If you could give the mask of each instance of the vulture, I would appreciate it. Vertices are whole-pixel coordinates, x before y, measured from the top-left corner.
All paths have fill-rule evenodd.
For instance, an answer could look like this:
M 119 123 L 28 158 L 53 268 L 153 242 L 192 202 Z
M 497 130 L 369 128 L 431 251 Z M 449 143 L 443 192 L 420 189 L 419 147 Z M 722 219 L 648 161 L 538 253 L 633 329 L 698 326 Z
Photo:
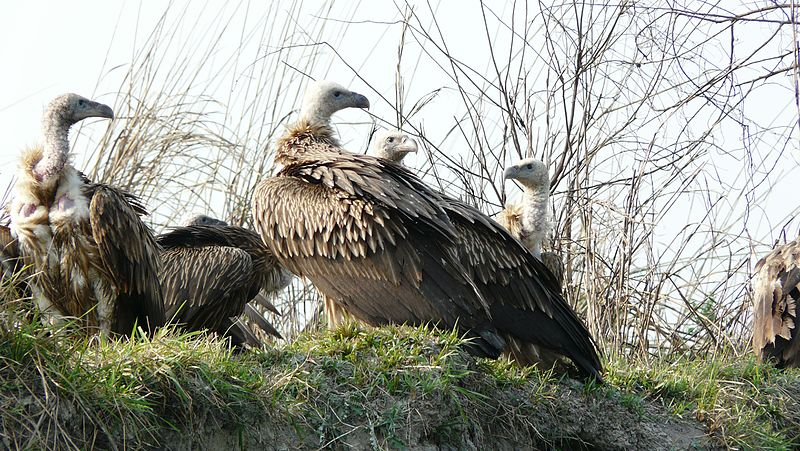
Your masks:
M 535 190 L 544 189 L 545 197 L 541 210 L 542 216 L 533 219 L 542 230 L 540 240 L 523 239 L 519 217 L 515 221 L 510 221 L 506 209 L 500 217 L 506 220 L 505 224 L 501 223 L 513 236 L 519 240 L 556 275 L 560 285 L 562 272 L 555 273 L 560 267 L 560 260 L 555 253 L 541 253 L 541 242 L 549 231 L 549 222 L 547 216 L 547 195 L 549 188 L 549 181 L 545 166 L 536 160 L 525 160 L 506 171 L 507 178 L 515 178 L 532 181 L 523 183 Z M 504 353 L 523 365 L 540 365 L 547 370 L 560 363 L 560 355 L 541 347 L 507 335 L 508 348 Z M 376 135 L 378 139 L 374 141 L 371 154 L 400 163 L 408 152 L 416 152 L 417 148 L 416 141 L 399 131 L 385 130 Z M 512 169 L 520 166 L 519 172 Z M 529 233 L 525 238 L 531 238 Z
M 755 267 L 754 295 L 753 344 L 756 355 L 763 361 L 773 361 L 779 368 L 800 366 L 800 340 L 797 333 L 796 325 L 799 312 L 797 301 L 800 297 L 800 238 L 778 247 L 758 262 Z
M 369 155 L 358 155 L 342 150 L 329 124 L 331 114 L 347 107 L 368 108 L 367 99 L 332 82 L 316 82 L 306 92 L 298 119 L 276 143 L 276 161 L 284 166 L 275 176 L 261 181 L 254 192 L 253 214 L 258 231 L 280 262 L 296 275 L 306 277 L 325 295 L 331 298 L 356 318 L 374 326 L 392 323 L 431 324 L 447 329 L 455 328 L 468 339 L 467 351 L 479 357 L 498 358 L 507 347 L 507 337 L 533 343 L 572 360 L 583 374 L 600 379 L 601 365 L 596 346 L 585 326 L 561 296 L 557 283 L 538 259 L 496 222 L 467 204 L 435 192 L 401 164 Z
M 394 130 L 384 129 L 377 132 L 374 137 L 369 150 L 369 154 L 390 160 L 399 164 L 410 153 L 416 153 L 418 149 L 416 141 L 412 138 L 398 130 Z M 333 299 L 324 295 L 324 305 L 328 327 L 331 328 L 338 326 L 344 321 L 346 314 Z
M 561 258 L 555 252 L 543 252 L 542 246 L 551 232 L 552 228 L 549 212 L 549 200 L 550 180 L 547 168 L 541 161 L 533 158 L 527 158 L 505 169 L 504 178 L 517 181 L 523 186 L 523 200 L 519 203 L 510 203 L 497 215 L 497 222 L 503 226 L 510 234 L 522 242 L 550 271 L 558 282 L 559 286 L 563 285 L 563 264 Z
M 278 293 L 289 285 L 294 277 L 293 274 L 284 268 L 279 266 L 273 256 L 270 253 L 269 257 L 270 261 L 275 267 L 269 267 L 270 274 L 266 285 L 262 288 L 264 293 L 270 295 Z M 262 316 L 265 311 L 269 311 L 280 317 L 281 313 L 269 299 L 260 291 L 245 307 L 245 315 L 252 320 L 255 314 Z M 213 225 L 225 227 L 229 227 L 227 222 L 203 214 L 192 217 L 186 224 L 187 226 L 200 225 Z M 263 323 L 259 320 L 256 320 L 257 325 L 269 335 L 276 335 L 267 329 L 274 329 L 274 326 L 270 325 L 266 328 L 262 327 Z M 248 230 L 249 236 L 256 236 L 260 242 L 260 236 Z M 258 306 L 261 311 L 257 310 L 254 306 L 254 304 Z
M 244 312 L 247 318 L 268 334 L 282 338 L 278 331 L 249 303 L 263 290 L 269 293 L 281 290 L 291 282 L 291 274 L 277 264 L 269 249 L 265 247 L 259 235 L 248 229 L 229 225 L 222 221 L 202 215 L 194 218 L 185 226 L 176 228 L 157 237 L 157 242 L 163 248 L 159 277 L 163 288 L 164 308 L 167 318 L 172 322 L 190 330 L 208 330 L 230 338 L 233 346 L 240 347 L 246 344 L 252 347 L 261 347 L 261 342 L 238 317 Z M 277 313 L 276 308 L 263 297 L 260 302 L 266 307 Z
M 47 321 L 55 323 L 66 317 L 77 318 L 78 323 L 106 338 L 112 333 L 126 335 L 137 325 L 151 331 L 165 322 L 158 276 L 158 246 L 152 233 L 139 217 L 147 213 L 136 197 L 115 187 L 90 181 L 69 163 L 69 130 L 73 124 L 90 117 L 114 118 L 110 107 L 74 94 L 64 94 L 50 102 L 43 117 L 44 144 L 26 149 L 22 154 L 17 181 L 13 189 L 10 210 L 10 227 L 12 235 L 17 241 L 22 260 L 35 274 L 29 281 L 33 299 Z

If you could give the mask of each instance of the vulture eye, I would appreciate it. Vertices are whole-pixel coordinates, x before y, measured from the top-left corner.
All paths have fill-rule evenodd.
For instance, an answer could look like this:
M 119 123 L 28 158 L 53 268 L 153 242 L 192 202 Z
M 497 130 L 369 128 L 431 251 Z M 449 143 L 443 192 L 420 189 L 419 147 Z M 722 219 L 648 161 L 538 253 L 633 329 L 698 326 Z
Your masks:
M 334 93 L 334 97 L 340 97 L 342 93 L 340 92 L 342 91 L 335 91 Z
M 533 165 L 531 164 L 527 164 L 527 169 L 533 169 Z
M 394 138 L 392 137 L 388 137 L 386 140 L 387 143 L 392 143 L 394 142 Z
M 78 102 L 78 105 L 82 107 L 85 106 L 85 101 L 82 99 L 81 98 Z

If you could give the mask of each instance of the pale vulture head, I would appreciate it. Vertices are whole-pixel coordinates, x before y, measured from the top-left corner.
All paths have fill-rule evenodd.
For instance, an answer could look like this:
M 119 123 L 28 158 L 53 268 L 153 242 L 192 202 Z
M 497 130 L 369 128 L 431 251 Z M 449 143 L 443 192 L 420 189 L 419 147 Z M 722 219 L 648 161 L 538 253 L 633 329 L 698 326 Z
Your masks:
M 550 181 L 547 167 L 539 160 L 531 158 L 521 160 L 512 166 L 507 167 L 504 173 L 504 178 L 509 179 L 516 180 L 525 187 L 534 189 L 537 188 L 544 188 L 549 189 Z
M 347 108 L 369 108 L 370 104 L 367 98 L 363 95 L 350 91 L 338 84 L 330 81 L 322 80 L 311 83 L 306 90 L 300 112 L 300 120 L 306 120 L 313 124 L 328 124 L 332 115 L 338 111 Z
M 186 223 L 187 226 L 199 225 L 222 226 L 227 226 L 228 224 L 227 222 L 217 219 L 211 217 L 207 215 L 200 214 L 192 217 Z
M 68 128 L 72 125 L 84 119 L 91 117 L 107 118 L 113 119 L 114 115 L 113 111 L 109 106 L 93 101 L 74 93 L 69 93 L 58 96 L 50 102 L 44 115 L 45 129 L 50 125 L 56 125 Z
M 42 156 L 33 169 L 33 175 L 40 181 L 48 180 L 60 173 L 68 160 L 69 146 L 68 135 L 71 126 L 84 119 L 91 117 L 96 117 L 114 119 L 113 110 L 108 106 L 73 93 L 69 93 L 58 96 L 50 102 L 43 116 L 42 124 L 45 147 Z
M 395 162 L 401 162 L 408 153 L 416 153 L 418 149 L 416 141 L 412 138 L 400 131 L 396 130 L 381 130 L 376 133 L 372 143 L 370 153 L 375 156 L 388 159 Z

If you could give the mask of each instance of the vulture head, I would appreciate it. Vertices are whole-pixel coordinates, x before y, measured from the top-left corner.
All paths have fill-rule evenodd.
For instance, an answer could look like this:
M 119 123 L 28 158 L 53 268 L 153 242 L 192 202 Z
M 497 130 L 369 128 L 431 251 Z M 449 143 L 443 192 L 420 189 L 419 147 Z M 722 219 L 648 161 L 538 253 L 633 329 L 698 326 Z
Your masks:
M 416 153 L 418 149 L 416 141 L 412 138 L 398 130 L 382 130 L 376 133 L 371 146 L 371 154 L 378 157 L 385 158 L 398 163 L 402 161 L 408 153 Z
M 200 225 L 221 226 L 227 226 L 228 224 L 227 222 L 217 219 L 211 217 L 207 215 L 200 214 L 192 217 L 187 221 L 186 226 Z
M 338 84 L 330 81 L 322 80 L 314 82 L 307 87 L 302 104 L 300 112 L 300 119 L 308 121 L 313 124 L 318 124 L 327 125 L 332 115 L 338 111 L 347 108 L 369 108 L 370 104 L 367 98 L 363 95 L 350 91 Z
M 532 158 L 527 158 L 520 161 L 513 165 L 506 168 L 504 174 L 505 179 L 517 180 L 519 183 L 528 188 L 545 188 L 549 189 L 550 181 L 547 167 L 539 160 Z
M 67 128 L 84 119 L 92 117 L 106 118 L 113 119 L 114 115 L 113 111 L 109 106 L 93 101 L 74 93 L 69 93 L 58 96 L 50 102 L 44 115 L 45 129 L 52 125 L 58 125 Z
M 50 102 L 44 114 L 42 123 L 45 143 L 45 148 L 41 159 L 34 167 L 34 174 L 38 180 L 45 181 L 61 171 L 66 163 L 69 150 L 68 136 L 70 127 L 81 120 L 91 117 L 114 119 L 113 110 L 108 106 L 73 93 L 69 93 L 58 96 Z

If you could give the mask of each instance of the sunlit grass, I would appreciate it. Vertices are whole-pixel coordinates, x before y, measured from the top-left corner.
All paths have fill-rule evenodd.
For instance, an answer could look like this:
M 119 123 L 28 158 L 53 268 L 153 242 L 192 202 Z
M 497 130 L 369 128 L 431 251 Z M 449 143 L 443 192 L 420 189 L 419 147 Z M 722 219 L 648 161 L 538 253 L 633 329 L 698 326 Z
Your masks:
M 646 364 L 631 365 L 625 362 L 612 362 L 607 369 L 610 383 L 624 390 L 639 392 L 669 408 L 675 415 L 695 417 L 706 424 L 709 432 L 724 446 L 741 448 L 784 449 L 798 446 L 800 442 L 800 412 L 796 410 L 800 386 L 800 370 L 780 371 L 769 365 L 757 364 L 754 357 L 737 358 L 725 357 L 702 359 L 655 360 Z

